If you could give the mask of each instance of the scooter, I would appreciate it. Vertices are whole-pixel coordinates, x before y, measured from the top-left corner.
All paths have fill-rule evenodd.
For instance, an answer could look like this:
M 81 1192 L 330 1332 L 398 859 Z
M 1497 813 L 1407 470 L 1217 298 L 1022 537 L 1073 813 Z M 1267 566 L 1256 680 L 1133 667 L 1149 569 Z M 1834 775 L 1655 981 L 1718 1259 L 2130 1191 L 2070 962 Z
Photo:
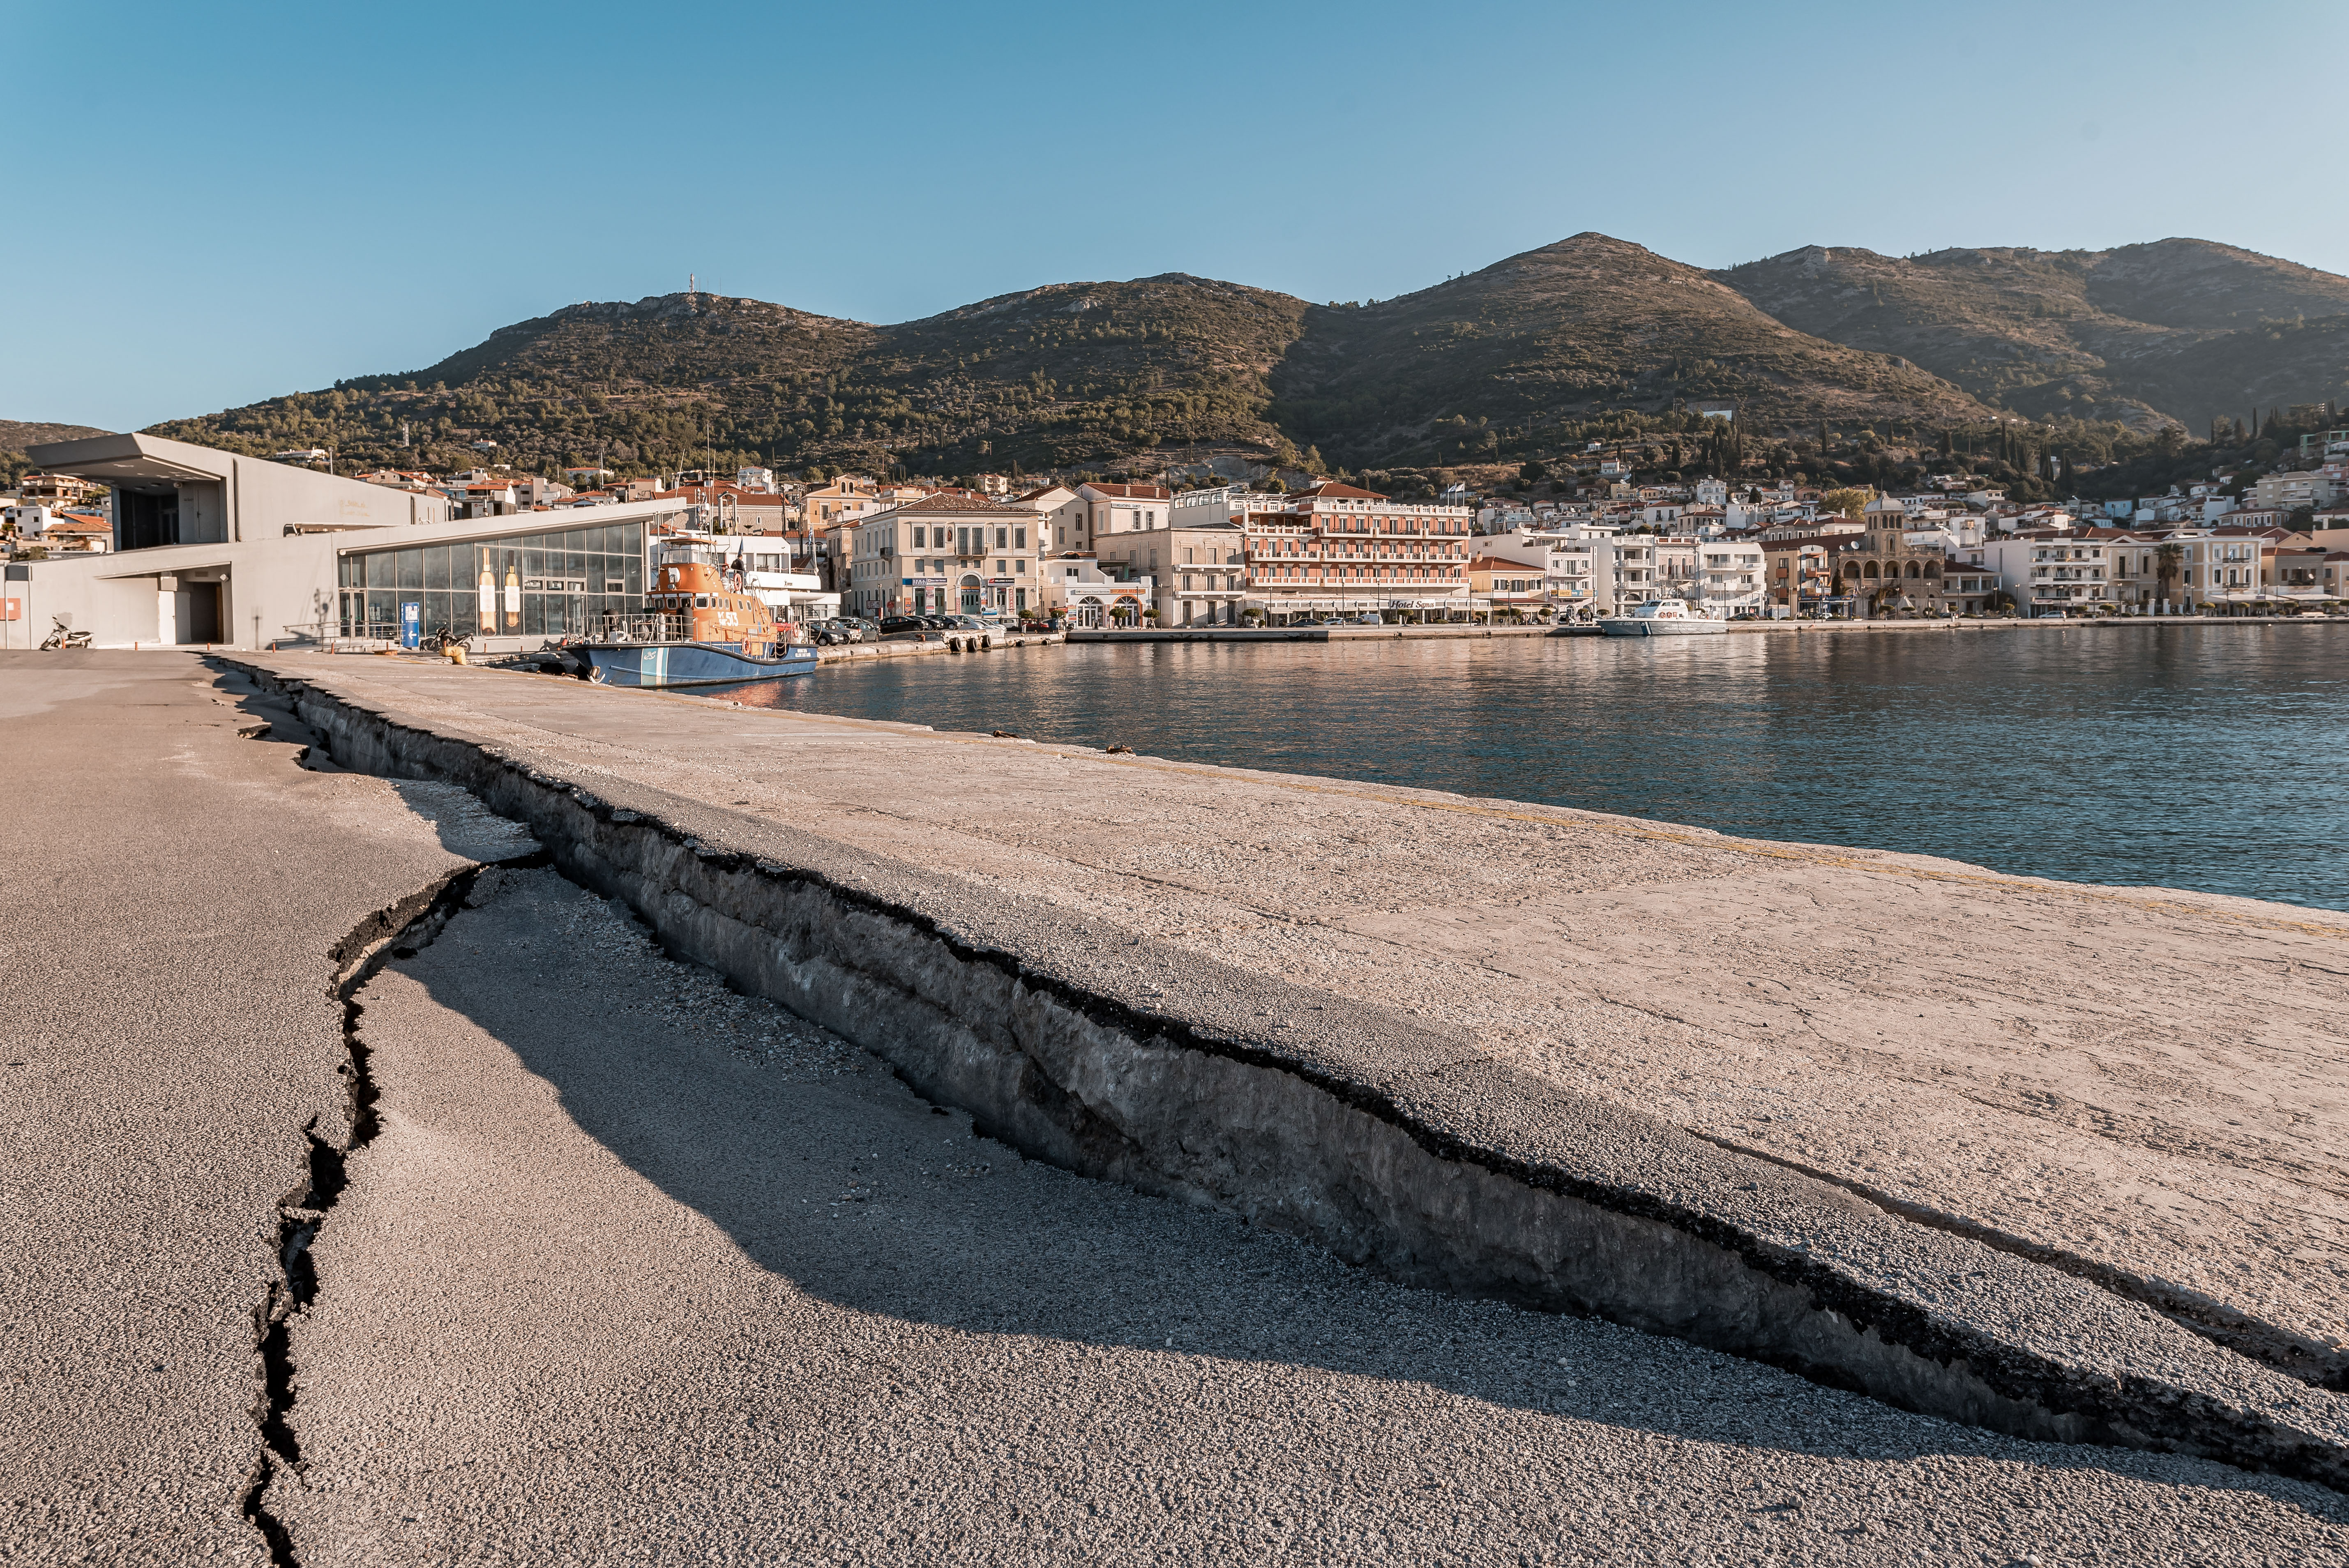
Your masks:
M 88 648 L 92 642 L 92 634 L 88 631 L 70 631 L 64 618 L 57 618 L 53 624 L 53 633 L 39 645 L 41 650 L 69 650 Z

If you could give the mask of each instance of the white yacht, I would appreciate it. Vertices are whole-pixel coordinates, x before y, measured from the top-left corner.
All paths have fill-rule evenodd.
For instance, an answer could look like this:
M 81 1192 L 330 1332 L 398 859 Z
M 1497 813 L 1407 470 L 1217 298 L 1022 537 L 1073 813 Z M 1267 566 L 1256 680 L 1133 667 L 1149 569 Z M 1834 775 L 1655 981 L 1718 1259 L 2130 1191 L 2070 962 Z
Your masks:
M 1608 636 L 1652 636 L 1725 634 L 1727 622 L 1692 606 L 1680 599 L 1669 598 L 1636 604 L 1625 614 L 1599 618 L 1599 625 Z

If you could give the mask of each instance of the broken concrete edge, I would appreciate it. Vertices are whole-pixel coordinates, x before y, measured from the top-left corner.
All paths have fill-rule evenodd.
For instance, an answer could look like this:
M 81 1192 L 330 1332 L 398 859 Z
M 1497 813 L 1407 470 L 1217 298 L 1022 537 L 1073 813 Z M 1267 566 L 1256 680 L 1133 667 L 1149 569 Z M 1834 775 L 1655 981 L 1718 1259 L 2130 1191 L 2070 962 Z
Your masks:
M 1216 1019 L 1140 1006 L 1067 964 L 923 906 L 952 880 L 641 786 L 613 783 L 600 794 L 492 739 L 403 717 L 304 676 L 239 665 L 289 696 L 346 767 L 453 781 L 533 829 L 567 875 L 630 906 L 676 951 L 873 1050 L 926 1097 L 958 1106 L 1005 1142 L 1069 1169 L 1231 1209 L 1404 1281 L 1597 1316 L 1755 1358 L 1916 1410 L 2028 1437 L 2190 1453 L 2349 1490 L 2349 1427 L 2339 1401 L 2195 1337 L 2146 1307 L 2025 1259 L 1868 1207 L 1864 1222 L 1821 1198 L 1861 1209 L 1849 1195 L 1624 1108 L 1590 1102 L 1458 1045 L 1400 1075 L 1334 1070 L 1327 1053 Z M 1768 1233 L 1791 1215 L 1936 1280 L 1992 1280 L 2004 1295 L 1971 1322 Z M 1598 1134 L 1618 1160 L 1666 1167 L 1662 1181 L 1591 1176 L 1569 1146 L 1528 1159 L 1494 1133 L 1514 1101 Z M 1341 1015 L 1344 1026 L 1442 1037 L 1423 1021 L 1225 968 L 1236 985 Z M 1748 1210 L 1776 1209 L 1778 1224 L 1742 1222 L 1692 1202 L 1733 1189 L 1756 1194 Z M 1437 1103 L 1433 1075 L 1453 1069 L 1481 1078 L 1468 1111 Z M 796 856 L 724 839 L 806 839 Z M 2066 1336 L 2096 1353 L 2067 1357 L 2049 1340 Z M 1280 1117 L 1250 1119 L 1254 1104 L 1280 1104 Z
M 2278 1369 L 2313 1387 L 2336 1393 L 2349 1392 L 2349 1353 L 2256 1318 L 2214 1298 L 2168 1281 L 2147 1277 L 1973 1220 L 1950 1214 L 1773 1152 L 1706 1133 L 1692 1134 L 1732 1153 L 1770 1162 L 1849 1192 L 1897 1217 L 1966 1238 L 2088 1282 L 2111 1294 L 2141 1304 L 2220 1346 Z

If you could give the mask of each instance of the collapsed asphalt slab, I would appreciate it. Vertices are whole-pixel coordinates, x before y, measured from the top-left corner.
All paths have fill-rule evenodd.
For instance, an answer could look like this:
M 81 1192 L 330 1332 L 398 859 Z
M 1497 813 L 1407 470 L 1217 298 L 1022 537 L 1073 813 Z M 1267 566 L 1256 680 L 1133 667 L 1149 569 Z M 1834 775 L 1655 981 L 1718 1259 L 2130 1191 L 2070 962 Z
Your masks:
M 570 873 L 642 911 L 667 943 L 879 1051 L 915 1086 L 1024 1149 L 1070 1168 L 1226 1207 L 1402 1279 L 1599 1315 L 1768 1361 L 1904 1406 L 2026 1436 L 2198 1453 L 2339 1484 L 2349 1447 L 2342 1398 L 2309 1374 L 2309 1342 L 2218 1326 L 1955 1222 L 1923 1222 L 1897 1205 L 1562 1083 L 1444 1016 L 1286 980 L 1138 933 L 1111 941 L 1115 912 L 1077 912 L 984 871 L 935 835 L 926 865 L 874 852 L 897 823 L 920 819 L 925 761 L 1006 779 L 1099 764 L 1033 749 L 948 755 L 949 738 L 833 721 L 779 728 L 699 705 L 471 673 L 311 660 L 278 671 L 301 710 L 356 765 L 458 780 L 532 828 Z M 775 789 L 776 769 L 743 770 L 744 751 L 782 741 L 798 777 L 833 745 L 864 768 L 862 813 L 798 828 L 714 803 L 736 789 Z M 1176 783 L 1238 812 L 1268 791 L 1261 779 L 1182 768 Z M 1999 878 L 1861 856 L 1858 877 L 1907 873 L 1994 887 Z M 2324 938 L 2329 928 L 2294 910 L 2267 925 Z M 1388 801 L 1393 826 L 1455 801 Z M 2196 903 L 2165 892 L 2142 903 L 2171 921 Z M 1854 856 L 1820 856 L 1826 882 L 1852 881 Z M 2230 906 L 2204 918 L 2222 932 L 2250 922 Z M 891 788 L 911 790 L 905 810 L 879 809 Z M 1703 834 L 1706 859 L 1745 850 Z M 2017 883 L 2032 898 L 2059 884 Z
M 2275 1352 L 2018 1249 L 1913 1218 L 1839 1171 L 1813 1176 L 1619 1092 L 1603 1037 L 1573 1082 L 1393 943 L 1371 984 L 1343 900 L 1277 931 L 1229 886 L 1169 873 L 1195 829 L 1135 833 L 1133 864 L 1088 868 L 1084 818 L 1024 816 L 1033 792 L 1118 783 L 1272 842 L 1297 863 L 1475 803 L 1361 800 L 1302 827 L 1291 796 L 1330 788 L 824 720 L 768 725 L 712 706 L 473 672 L 343 661 L 333 682 L 222 673 L 177 654 L 28 656 L 0 691 L 25 785 L 61 832 L 15 851 L 5 967 L 10 1508 L 0 1554 L 26 1561 L 441 1561 L 472 1555 L 1037 1559 L 1079 1554 L 1879 1560 L 1892 1554 L 2310 1561 L 2349 1554 L 2330 1463 L 2338 1399 Z M 2115 919 L 2215 953 L 2323 952 L 2331 927 L 2253 905 L 2154 894 Z M 1864 907 L 1855 878 L 1959 873 L 1817 853 L 1813 894 Z M 1749 851 L 1670 841 L 1629 855 L 1638 880 Z M 1997 906 L 2105 895 L 1985 879 L 1952 895 Z M 2267 1085 L 2289 1123 L 2323 1100 L 2328 1064 Z M 2289 1021 L 2328 985 L 2314 964 L 2273 989 Z M 1493 907 L 1463 896 L 1422 916 L 1493 929 Z M 1721 1052 L 1731 1089 L 1753 1059 Z
M 908 1089 L 885 1060 L 668 954 L 627 911 L 544 872 L 487 873 L 432 942 L 390 964 L 357 996 L 382 1120 L 316 1250 L 321 1291 L 294 1333 L 301 1466 L 274 1479 L 270 1500 L 306 1564 L 543 1562 L 1531 1561 L 2313 1561 L 2349 1552 L 2349 1503 L 2325 1489 L 2180 1457 L 2024 1441 L 1926 1418 L 1668 1337 L 1387 1282 L 1237 1215 L 1077 1177 L 1019 1154 Z

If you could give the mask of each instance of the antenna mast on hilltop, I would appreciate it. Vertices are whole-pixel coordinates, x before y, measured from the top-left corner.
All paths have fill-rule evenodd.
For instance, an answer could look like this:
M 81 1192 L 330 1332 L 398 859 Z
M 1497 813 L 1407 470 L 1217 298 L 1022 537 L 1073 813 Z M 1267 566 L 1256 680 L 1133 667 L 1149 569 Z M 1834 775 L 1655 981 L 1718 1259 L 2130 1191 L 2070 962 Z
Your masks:
M 698 280 L 695 273 L 688 272 L 688 304 L 689 313 L 698 314 Z

